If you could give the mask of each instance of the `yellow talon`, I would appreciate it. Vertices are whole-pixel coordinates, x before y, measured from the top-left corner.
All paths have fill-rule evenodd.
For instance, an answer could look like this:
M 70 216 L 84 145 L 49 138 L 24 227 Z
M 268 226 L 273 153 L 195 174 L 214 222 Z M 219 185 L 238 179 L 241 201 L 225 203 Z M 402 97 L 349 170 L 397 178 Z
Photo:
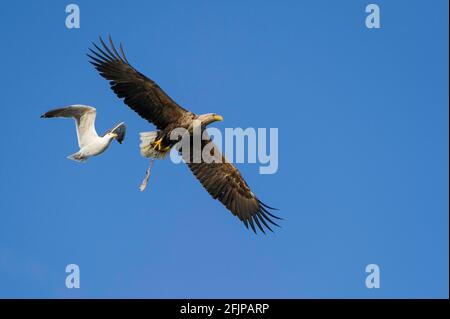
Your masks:
M 156 150 L 160 151 L 161 149 L 161 145 L 163 138 L 160 139 L 152 143 L 153 148 Z

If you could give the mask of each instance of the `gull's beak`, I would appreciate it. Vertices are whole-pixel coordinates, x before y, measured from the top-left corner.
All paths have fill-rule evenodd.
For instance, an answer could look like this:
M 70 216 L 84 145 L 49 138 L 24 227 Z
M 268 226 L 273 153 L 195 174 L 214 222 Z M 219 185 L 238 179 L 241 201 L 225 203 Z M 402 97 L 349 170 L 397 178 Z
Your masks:
M 121 142 L 123 141 L 119 140 L 119 135 L 116 133 L 112 133 L 113 138 L 117 140 L 116 141 L 120 142 L 118 143 L 121 144 L 123 143 Z
M 213 117 L 215 121 L 223 121 L 223 117 L 219 115 L 214 115 L 214 117 Z
M 118 125 L 117 125 L 115 130 L 113 131 L 113 135 L 115 139 L 116 139 L 119 144 L 123 144 L 122 143 L 125 137 L 126 132 L 126 128 L 125 123 L 124 124 L 123 122 Z

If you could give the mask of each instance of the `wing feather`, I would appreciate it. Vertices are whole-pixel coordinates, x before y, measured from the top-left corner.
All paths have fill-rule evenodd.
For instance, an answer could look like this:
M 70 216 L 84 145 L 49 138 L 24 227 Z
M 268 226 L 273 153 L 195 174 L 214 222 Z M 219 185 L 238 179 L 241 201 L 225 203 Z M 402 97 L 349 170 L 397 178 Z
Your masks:
M 210 138 L 202 142 L 202 148 L 207 147 L 213 151 L 215 156 L 220 156 L 222 160 L 220 163 L 215 162 L 209 163 L 204 162 L 196 163 L 188 160 L 187 165 L 202 185 L 214 199 L 219 200 L 231 213 L 239 218 L 248 229 L 248 225 L 256 233 L 258 228 L 261 232 L 265 233 L 265 229 L 272 230 L 267 223 L 278 226 L 272 219 L 282 219 L 270 213 L 267 209 L 273 209 L 264 204 L 253 194 L 237 168 L 233 165 L 223 156 L 215 145 L 208 145 L 213 142 Z
M 91 54 L 87 54 L 91 60 L 90 62 L 96 68 L 100 75 L 109 81 L 112 89 L 119 98 L 124 99 L 125 104 L 138 113 L 141 117 L 154 124 L 159 129 L 163 129 L 171 123 L 175 122 L 189 112 L 180 106 L 167 95 L 155 82 L 138 71 L 130 64 L 125 56 L 122 45 L 120 45 L 118 52 L 111 38 L 109 36 L 109 46 L 100 38 L 101 47 L 93 43 L 95 50 L 90 49 Z
M 74 118 L 76 122 L 77 135 L 79 147 L 82 148 L 87 145 L 91 143 L 98 138 L 98 135 L 95 128 L 96 110 L 94 107 L 83 105 L 72 105 L 67 107 L 54 109 L 45 113 L 40 117 L 45 118 L 61 117 L 64 118 Z

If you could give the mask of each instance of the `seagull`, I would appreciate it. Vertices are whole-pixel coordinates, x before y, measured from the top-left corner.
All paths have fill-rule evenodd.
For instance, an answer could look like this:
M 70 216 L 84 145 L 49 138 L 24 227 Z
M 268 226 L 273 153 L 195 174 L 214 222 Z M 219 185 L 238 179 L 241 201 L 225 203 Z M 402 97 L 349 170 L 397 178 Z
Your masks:
M 103 153 L 110 145 L 113 139 L 115 139 L 121 144 L 125 138 L 126 128 L 124 121 L 120 123 L 109 130 L 102 136 L 98 135 L 95 128 L 96 109 L 90 106 L 77 104 L 79 105 L 71 105 L 67 107 L 59 108 L 51 110 L 41 115 L 41 118 L 51 118 L 58 117 L 75 119 L 77 132 L 78 142 L 80 149 L 79 151 L 67 157 L 69 159 L 80 162 L 84 162 L 89 158 Z

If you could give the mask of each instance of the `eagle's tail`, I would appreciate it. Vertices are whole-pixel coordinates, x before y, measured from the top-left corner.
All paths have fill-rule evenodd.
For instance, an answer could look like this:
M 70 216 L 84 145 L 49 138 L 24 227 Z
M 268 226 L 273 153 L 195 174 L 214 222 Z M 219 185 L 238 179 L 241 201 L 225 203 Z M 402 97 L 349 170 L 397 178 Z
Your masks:
M 166 148 L 156 147 L 155 143 L 159 142 L 156 140 L 160 132 L 154 131 L 150 132 L 140 132 L 140 138 L 141 142 L 140 145 L 140 149 L 141 155 L 147 158 L 151 158 L 158 159 L 164 158 L 167 155 L 170 148 Z

